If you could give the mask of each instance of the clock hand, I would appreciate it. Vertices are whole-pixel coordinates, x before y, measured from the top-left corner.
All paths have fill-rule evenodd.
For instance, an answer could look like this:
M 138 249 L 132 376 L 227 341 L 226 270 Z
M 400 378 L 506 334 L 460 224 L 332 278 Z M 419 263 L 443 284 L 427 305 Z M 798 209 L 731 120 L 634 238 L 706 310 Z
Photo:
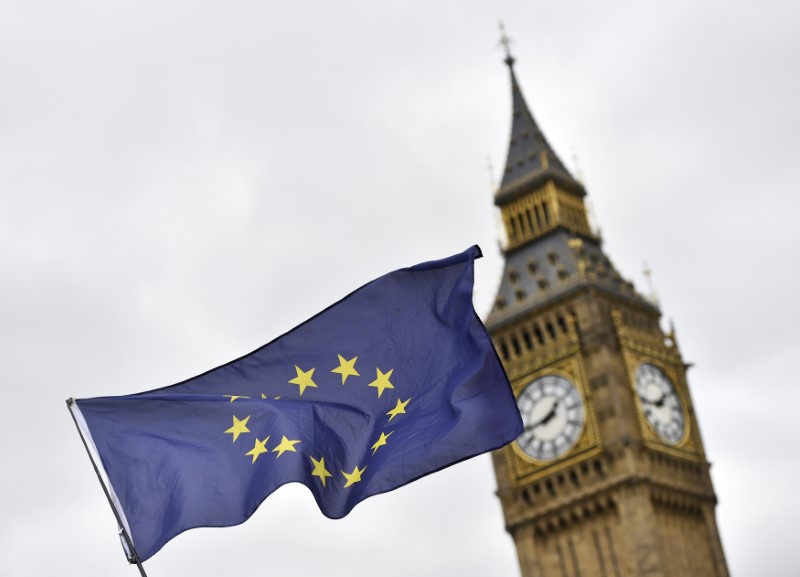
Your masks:
M 546 415 L 541 424 L 546 424 L 548 423 L 555 417 L 556 411 L 560 403 L 560 399 L 558 399 L 554 404 L 550 412 Z
M 553 419 L 556 413 L 557 408 L 560 402 L 560 399 L 553 404 L 553 406 L 547 415 L 546 415 L 538 421 L 525 426 L 525 431 L 533 430 L 541 425 L 547 424 L 551 420 Z
M 663 392 L 660 398 L 653 400 L 642 394 L 639 395 L 642 402 L 647 405 L 651 405 L 660 408 L 662 407 L 666 398 L 666 394 Z

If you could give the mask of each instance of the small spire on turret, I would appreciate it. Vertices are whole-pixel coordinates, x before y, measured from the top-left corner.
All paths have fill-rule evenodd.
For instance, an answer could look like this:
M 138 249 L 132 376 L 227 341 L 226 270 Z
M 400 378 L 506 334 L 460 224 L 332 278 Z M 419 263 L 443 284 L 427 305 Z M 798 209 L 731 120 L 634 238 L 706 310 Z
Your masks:
M 494 173 L 494 167 L 492 162 L 491 155 L 487 155 L 487 168 L 489 179 L 489 183 L 492 194 L 496 193 L 497 185 Z
M 665 341 L 668 346 L 673 349 L 677 351 L 679 350 L 679 347 L 676 335 L 676 330 L 674 322 L 671 317 L 668 322 L 669 328 L 668 332 L 665 336 Z M 693 363 L 684 363 L 684 368 L 687 369 L 693 366 Z
M 572 153 L 573 167 L 575 173 L 574 177 L 579 183 L 584 184 L 584 177 L 582 171 L 580 167 L 577 151 L 573 145 L 572 149 Z
M 649 293 L 648 297 L 652 304 L 658 306 L 659 302 L 658 296 L 652 278 L 652 271 L 646 262 L 644 262 L 643 271 L 643 275 L 645 276 Z

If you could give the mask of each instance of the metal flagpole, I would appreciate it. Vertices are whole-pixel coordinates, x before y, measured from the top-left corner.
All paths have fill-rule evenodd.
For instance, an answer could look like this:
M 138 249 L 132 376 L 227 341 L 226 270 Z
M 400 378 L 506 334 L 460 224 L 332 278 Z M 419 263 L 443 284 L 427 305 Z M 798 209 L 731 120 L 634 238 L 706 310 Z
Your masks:
M 68 409 L 78 431 L 80 437 L 88 455 L 108 502 L 111 507 L 120 529 L 120 533 L 123 537 L 131 554 L 130 563 L 135 563 L 140 573 L 141 577 L 147 577 L 139 557 L 127 532 L 119 514 L 113 503 L 110 493 L 104 482 L 102 477 L 89 448 L 86 440 L 83 435 L 72 408 L 75 403 L 74 398 L 68 398 L 66 402 Z

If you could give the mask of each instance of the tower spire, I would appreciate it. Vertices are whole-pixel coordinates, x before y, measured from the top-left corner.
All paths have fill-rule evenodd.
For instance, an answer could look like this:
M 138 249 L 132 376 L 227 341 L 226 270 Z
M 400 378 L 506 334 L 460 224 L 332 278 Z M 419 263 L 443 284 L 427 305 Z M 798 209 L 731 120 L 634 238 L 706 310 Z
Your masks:
M 506 56 L 504 61 L 509 68 L 512 92 L 512 125 L 507 158 L 500 187 L 497 194 L 498 200 L 507 195 L 515 195 L 521 187 L 527 188 L 549 178 L 553 178 L 565 186 L 581 195 L 585 194 L 582 185 L 572 176 L 545 137 L 535 120 L 525 100 L 515 74 L 513 66 L 516 60 L 511 53 L 510 47 L 513 42 L 500 22 L 501 35 L 500 42 Z

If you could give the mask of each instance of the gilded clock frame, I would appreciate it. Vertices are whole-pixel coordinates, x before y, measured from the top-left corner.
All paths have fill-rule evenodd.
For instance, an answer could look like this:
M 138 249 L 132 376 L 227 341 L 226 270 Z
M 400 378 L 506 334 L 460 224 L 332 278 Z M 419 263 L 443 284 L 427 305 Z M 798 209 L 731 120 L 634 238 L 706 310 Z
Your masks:
M 524 389 L 537 378 L 549 375 L 556 375 L 566 379 L 577 389 L 583 403 L 585 416 L 583 429 L 575 443 L 565 454 L 552 460 L 542 461 L 529 456 L 514 440 L 508 447 L 511 477 L 517 482 L 528 482 L 562 469 L 599 454 L 602 448 L 596 416 L 580 351 L 576 348 L 558 360 L 536 370 L 514 379 L 512 386 L 515 398 L 518 398 Z
M 637 416 L 644 444 L 650 448 L 686 459 L 702 461 L 702 448 L 698 438 L 693 409 L 686 379 L 684 365 L 677 347 L 674 342 L 665 341 L 662 335 L 646 334 L 624 324 L 620 311 L 613 311 L 612 316 L 621 346 L 630 391 Z M 643 364 L 650 364 L 661 370 L 673 386 L 684 416 L 684 430 L 681 438 L 676 444 L 671 444 L 661 438 L 648 421 L 638 396 L 637 369 Z

